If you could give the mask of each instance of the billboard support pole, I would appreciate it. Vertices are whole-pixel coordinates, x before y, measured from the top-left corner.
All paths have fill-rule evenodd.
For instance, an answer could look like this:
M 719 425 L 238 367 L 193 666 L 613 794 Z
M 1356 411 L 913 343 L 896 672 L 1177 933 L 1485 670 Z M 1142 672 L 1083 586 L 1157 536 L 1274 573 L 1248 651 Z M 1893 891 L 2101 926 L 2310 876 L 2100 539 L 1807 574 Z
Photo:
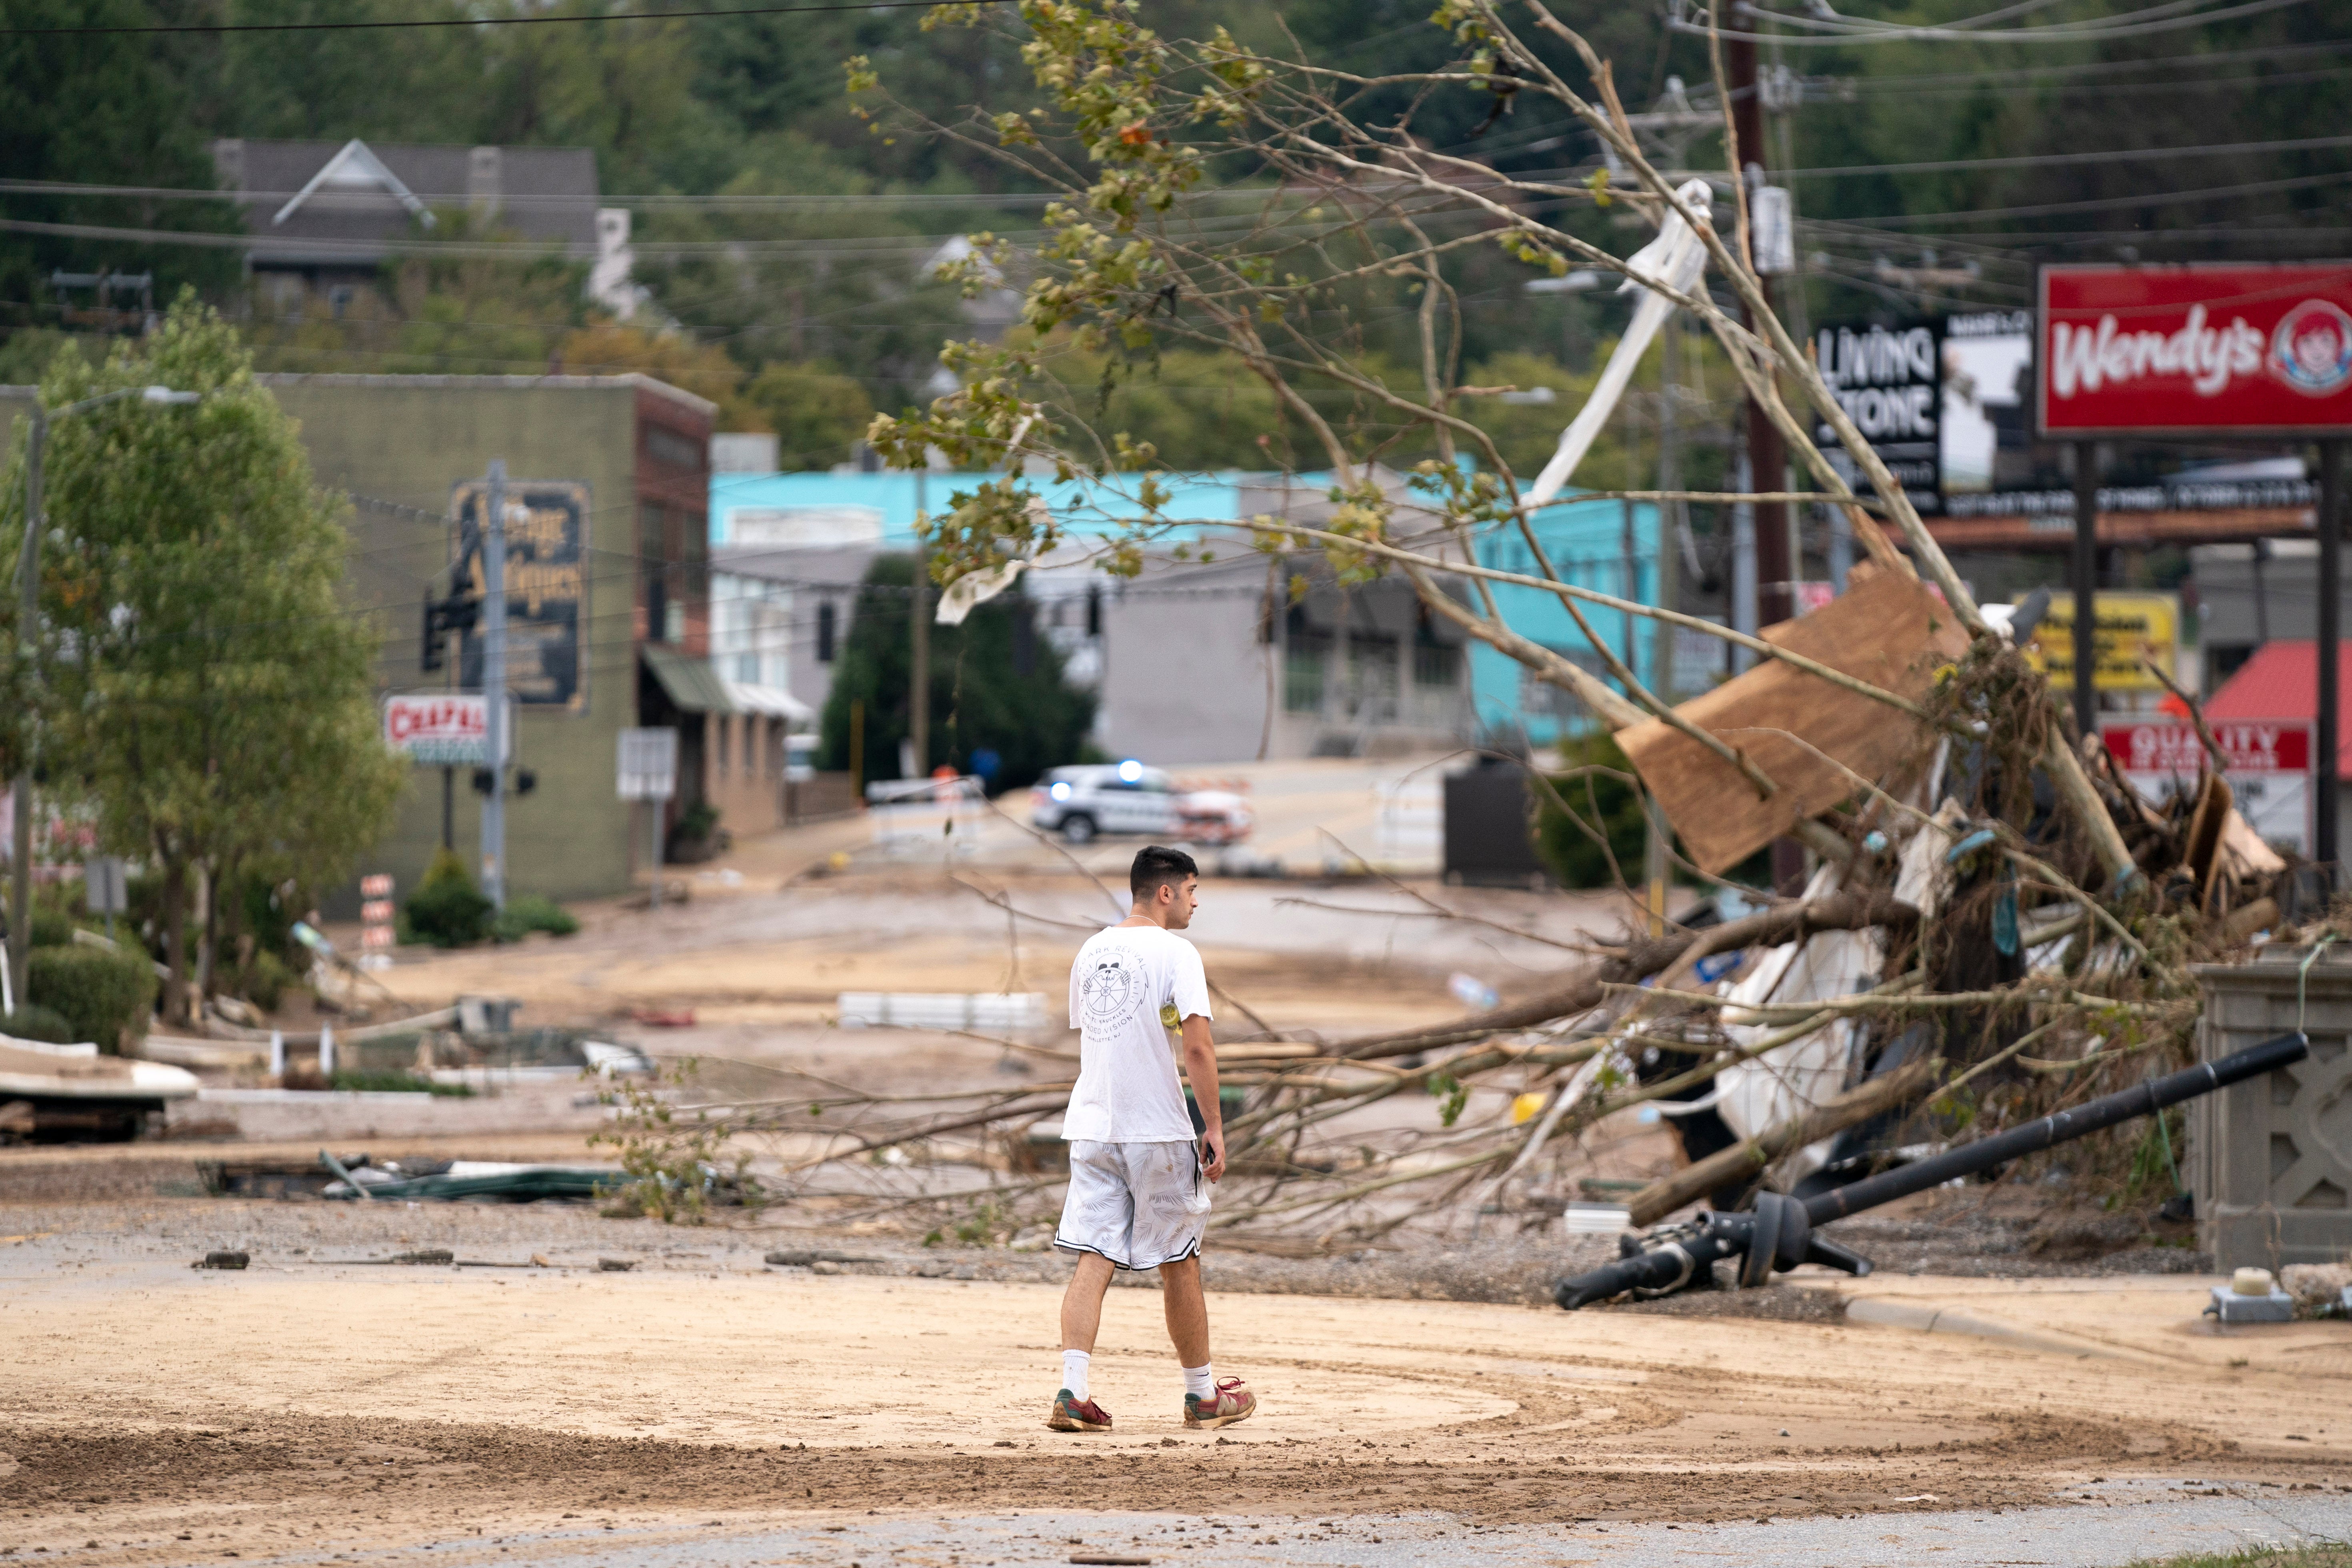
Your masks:
M 481 811 L 480 847 L 483 893 L 490 899 L 495 909 L 502 911 L 506 903 L 504 765 L 509 743 L 507 730 L 505 541 L 506 467 L 502 458 L 488 464 L 483 542 L 484 600 L 484 653 L 483 670 L 490 785 Z
M 2337 879 L 2338 852 L 2337 751 L 2338 742 L 2341 563 L 2341 510 L 2343 482 L 2343 442 L 2330 437 L 2320 442 L 2320 481 L 2318 505 L 2317 700 L 2314 738 L 2313 774 L 2314 851 L 2332 892 Z
M 2097 450 L 2095 442 L 2083 441 L 2074 444 L 2074 526 L 2071 566 L 2074 604 L 2074 703 L 2080 734 L 2086 737 L 2098 735 L 2095 688 L 2096 644 L 2096 567 Z

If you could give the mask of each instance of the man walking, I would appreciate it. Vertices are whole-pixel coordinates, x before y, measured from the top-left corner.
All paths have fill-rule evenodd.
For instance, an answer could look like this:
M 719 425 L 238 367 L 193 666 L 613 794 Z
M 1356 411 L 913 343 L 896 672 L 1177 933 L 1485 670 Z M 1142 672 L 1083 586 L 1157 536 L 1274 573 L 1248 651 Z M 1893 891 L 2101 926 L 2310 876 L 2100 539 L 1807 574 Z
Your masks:
M 1239 1378 L 1215 1379 L 1198 1258 L 1210 1205 L 1208 1186 L 1222 1180 L 1225 1157 L 1207 984 L 1198 951 L 1176 932 L 1188 927 L 1197 903 L 1198 868 L 1189 854 L 1156 846 L 1139 851 L 1130 869 L 1131 914 L 1087 941 L 1074 963 L 1069 995 L 1070 1025 L 1081 1032 L 1081 1068 L 1064 1124 L 1072 1173 L 1055 1247 L 1081 1256 L 1062 1306 L 1062 1384 L 1046 1425 L 1056 1431 L 1108 1431 L 1113 1420 L 1088 1394 L 1088 1367 L 1113 1270 L 1160 1269 L 1168 1329 L 1183 1370 L 1185 1426 L 1207 1430 L 1244 1420 L 1255 1411 L 1255 1398 Z M 1166 1031 L 1177 1030 L 1196 1109 L 1188 1112 Z

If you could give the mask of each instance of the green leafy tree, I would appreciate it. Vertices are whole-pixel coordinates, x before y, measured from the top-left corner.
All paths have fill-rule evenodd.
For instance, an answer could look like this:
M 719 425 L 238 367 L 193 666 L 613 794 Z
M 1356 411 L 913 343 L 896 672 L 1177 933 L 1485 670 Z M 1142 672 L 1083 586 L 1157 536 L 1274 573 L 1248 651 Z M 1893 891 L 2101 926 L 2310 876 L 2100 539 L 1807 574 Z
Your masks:
M 1066 683 L 1061 656 L 1034 626 L 1032 603 L 1015 590 L 975 608 L 962 626 L 930 627 L 930 755 L 919 760 L 923 773 L 944 763 L 969 772 L 980 752 L 993 752 L 999 760 L 992 784 L 1000 789 L 1027 784 L 1050 767 L 1079 760 L 1094 719 L 1096 697 Z M 861 589 L 821 724 L 826 768 L 848 767 L 853 703 L 863 704 L 863 783 L 897 776 L 899 742 L 908 734 L 911 662 L 909 604 L 915 561 L 907 553 L 877 556 Z
M 405 770 L 377 737 L 373 671 L 377 629 L 340 595 L 346 548 L 340 502 L 314 487 L 295 425 L 252 377 L 249 354 L 218 315 L 185 294 L 152 335 L 118 347 L 101 366 L 60 355 L 41 390 L 52 408 L 124 388 L 160 384 L 202 395 L 194 407 L 153 407 L 131 395 L 55 425 L 48 446 L 47 521 L 42 581 L 40 756 L 51 781 L 75 780 L 93 803 L 102 846 L 148 861 L 162 880 L 167 1013 L 191 1012 L 189 917 L 194 892 L 257 872 L 315 886 L 340 877 L 387 826 Z M 21 439 L 0 511 L 0 546 L 14 556 L 24 523 Z
M 848 459 L 856 441 L 863 436 L 876 411 L 864 384 L 843 374 L 828 361 L 803 363 L 779 362 L 765 365 L 744 390 L 742 397 L 778 437 L 779 464 L 784 470 L 820 469 Z

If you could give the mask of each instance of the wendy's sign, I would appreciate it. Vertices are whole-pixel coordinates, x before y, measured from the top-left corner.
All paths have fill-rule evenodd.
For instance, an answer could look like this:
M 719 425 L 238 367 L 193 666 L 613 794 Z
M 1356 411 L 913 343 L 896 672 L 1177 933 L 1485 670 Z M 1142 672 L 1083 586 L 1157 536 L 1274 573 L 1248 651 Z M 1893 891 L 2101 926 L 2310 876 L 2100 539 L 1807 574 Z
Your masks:
M 2039 273 L 2038 426 L 2043 437 L 2352 434 L 2352 263 L 2233 264 L 2051 266 Z

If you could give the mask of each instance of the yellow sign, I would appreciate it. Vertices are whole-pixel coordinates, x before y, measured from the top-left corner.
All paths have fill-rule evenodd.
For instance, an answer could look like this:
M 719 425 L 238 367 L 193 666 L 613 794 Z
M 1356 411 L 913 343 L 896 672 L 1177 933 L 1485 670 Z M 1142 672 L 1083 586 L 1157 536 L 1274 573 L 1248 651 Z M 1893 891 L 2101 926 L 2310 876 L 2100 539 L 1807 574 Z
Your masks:
M 2095 595 L 2095 689 L 2108 691 L 2161 691 L 2165 685 L 2145 667 L 2151 663 L 2168 677 L 2176 677 L 2179 619 L 2179 595 L 2168 593 L 2102 590 Z M 2045 672 L 2054 686 L 2070 689 L 2074 679 L 2074 597 L 2070 592 L 2054 593 L 2044 616 L 2022 650 L 2029 663 Z

